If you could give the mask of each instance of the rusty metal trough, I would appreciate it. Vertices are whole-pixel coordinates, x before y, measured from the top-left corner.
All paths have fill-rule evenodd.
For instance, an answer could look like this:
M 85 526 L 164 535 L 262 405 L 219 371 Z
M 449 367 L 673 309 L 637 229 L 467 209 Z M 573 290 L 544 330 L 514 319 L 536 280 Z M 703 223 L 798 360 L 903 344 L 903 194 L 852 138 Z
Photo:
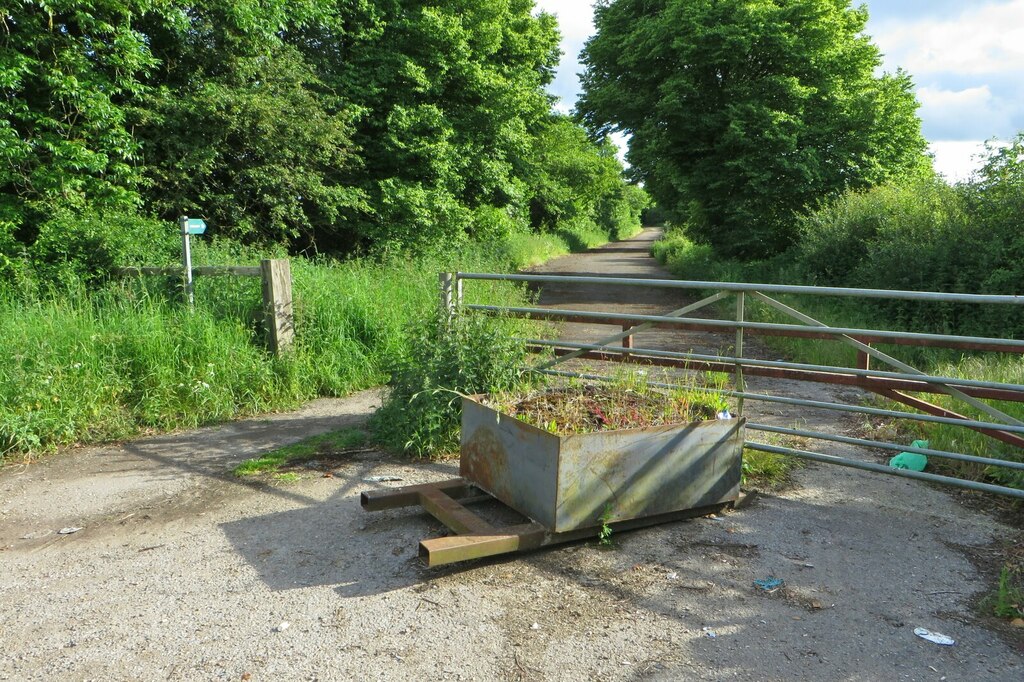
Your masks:
M 491 409 L 477 397 L 463 399 L 460 480 L 362 493 L 362 506 L 369 511 L 419 505 L 457 534 L 420 542 L 420 554 L 431 566 L 529 549 L 594 536 L 602 525 L 623 530 L 716 512 L 738 500 L 745 419 L 735 418 L 645 428 L 566 435 L 553 434 Z M 495 499 L 527 518 L 530 522 L 498 528 L 470 510 L 468 504 Z

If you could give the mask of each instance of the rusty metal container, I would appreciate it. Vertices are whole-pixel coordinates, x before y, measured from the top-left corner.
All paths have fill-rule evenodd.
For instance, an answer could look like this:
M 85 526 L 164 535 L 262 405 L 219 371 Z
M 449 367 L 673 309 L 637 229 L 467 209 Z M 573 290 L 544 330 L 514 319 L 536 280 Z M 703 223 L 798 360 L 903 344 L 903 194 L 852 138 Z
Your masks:
M 734 501 L 738 498 L 745 419 L 739 418 L 560 436 L 535 427 L 482 404 L 479 397 L 463 398 L 460 475 L 512 508 L 555 533 L 559 533 Z

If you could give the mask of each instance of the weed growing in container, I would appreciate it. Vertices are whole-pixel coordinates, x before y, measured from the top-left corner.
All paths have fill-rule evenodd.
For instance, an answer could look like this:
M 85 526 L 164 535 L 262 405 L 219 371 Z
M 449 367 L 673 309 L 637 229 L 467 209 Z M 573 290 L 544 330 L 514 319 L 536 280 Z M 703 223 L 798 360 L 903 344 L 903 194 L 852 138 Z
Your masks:
M 617 377 L 612 383 L 596 385 L 573 382 L 566 386 L 536 390 L 529 393 L 504 393 L 491 396 L 488 402 L 495 409 L 549 432 L 563 435 L 609 430 L 631 429 L 715 419 L 727 406 L 722 397 L 697 387 L 679 389 L 669 392 L 660 390 L 648 384 L 642 375 L 632 374 Z
M 384 402 L 370 423 L 374 441 L 392 450 L 407 452 L 420 457 L 453 452 L 457 449 L 461 410 L 461 395 L 508 391 L 527 384 L 525 344 L 515 338 L 521 335 L 525 322 L 506 318 L 458 315 L 449 321 L 439 316 L 418 326 L 412 333 L 409 353 L 393 367 Z

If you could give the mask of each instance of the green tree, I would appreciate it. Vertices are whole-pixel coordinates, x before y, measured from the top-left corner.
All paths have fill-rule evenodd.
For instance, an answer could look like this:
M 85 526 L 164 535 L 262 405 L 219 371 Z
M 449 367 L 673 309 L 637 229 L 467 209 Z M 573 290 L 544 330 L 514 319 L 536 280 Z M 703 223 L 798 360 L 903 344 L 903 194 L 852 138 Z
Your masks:
M 504 210 L 511 224 L 526 225 L 525 211 L 531 190 L 524 180 L 534 140 L 550 109 L 550 98 L 544 90 L 557 64 L 559 37 L 553 16 L 533 13 L 533 0 L 387 0 L 364 7 L 360 2 L 342 13 L 352 32 L 340 40 L 337 27 L 320 27 L 305 37 L 309 60 L 315 60 L 324 82 L 351 101 L 360 114 L 353 137 L 363 164 L 356 182 L 375 210 L 365 220 L 352 224 L 351 241 L 387 248 L 449 246 L 477 233 L 482 223 L 495 224 L 478 218 Z
M 0 12 L 0 246 L 31 242 L 40 223 L 57 210 L 81 210 L 87 206 L 132 210 L 138 201 L 136 189 L 141 178 L 137 164 L 138 146 L 129 129 L 146 90 L 141 79 L 155 64 L 144 37 L 133 24 L 151 3 L 146 0 L 48 0 L 44 2 L 26 0 L 7 4 Z
M 325 85 L 294 42 L 308 26 L 334 25 L 338 17 L 328 3 L 313 1 L 286 4 L 277 0 L 251 0 L 227 3 L 209 0 L 179 5 L 162 13 L 149 15 L 143 26 L 159 65 L 152 70 L 146 114 L 139 128 L 148 183 L 145 194 L 149 208 L 168 220 L 182 213 L 205 217 L 217 233 L 243 239 L 285 241 L 301 247 L 315 244 L 367 208 L 362 193 L 349 182 L 359 164 L 352 141 L 352 122 L 356 112 L 349 101 Z
M 678 221 L 686 221 L 693 236 L 729 256 L 758 259 L 786 248 L 795 238 L 794 214 L 848 188 L 866 187 L 900 176 L 930 172 L 909 77 L 905 74 L 874 76 L 881 60 L 878 50 L 863 33 L 868 13 L 863 9 L 852 9 L 848 0 L 604 0 L 596 4 L 596 33 L 584 49 L 584 92 L 578 110 L 591 130 L 600 135 L 617 130 L 631 135 L 629 162 L 655 200 Z
M 607 141 L 591 144 L 577 124 L 551 114 L 551 97 L 546 91 L 559 57 L 559 36 L 554 16 L 536 12 L 533 0 L 108 0 L 26 0 L 0 11 L 0 273 L 9 280 L 33 263 L 37 270 L 101 277 L 110 264 L 147 253 L 125 240 L 127 230 L 155 252 L 152 217 L 168 222 L 183 213 L 208 219 L 212 233 L 250 241 L 286 242 L 290 247 L 338 253 L 450 249 L 469 239 L 498 241 L 513 231 L 555 229 L 573 221 L 596 224 L 612 234 L 631 222 L 645 199 L 641 190 L 624 184 L 621 167 Z M 56 267 L 70 258 L 75 267 Z
M 563 225 L 581 222 L 607 232 L 613 238 L 623 235 L 639 224 L 640 212 L 647 206 L 647 196 L 640 188 L 624 183 L 622 165 L 616 155 L 617 148 L 608 138 L 596 143 L 589 140 L 583 128 L 567 116 L 552 115 L 536 137 L 532 171 L 529 176 L 533 194 L 530 203 L 531 227 L 535 230 L 557 230 Z

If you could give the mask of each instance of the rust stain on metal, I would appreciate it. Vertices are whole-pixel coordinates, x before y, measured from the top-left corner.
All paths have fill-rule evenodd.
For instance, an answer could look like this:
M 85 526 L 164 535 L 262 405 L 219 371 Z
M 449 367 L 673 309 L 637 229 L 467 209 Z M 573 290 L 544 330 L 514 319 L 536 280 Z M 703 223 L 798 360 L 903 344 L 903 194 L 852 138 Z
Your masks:
M 507 496 L 509 492 L 501 475 L 508 467 L 508 454 L 494 430 L 487 428 L 479 428 L 470 439 L 461 445 L 460 475 L 477 484 L 483 489 L 500 498 Z

